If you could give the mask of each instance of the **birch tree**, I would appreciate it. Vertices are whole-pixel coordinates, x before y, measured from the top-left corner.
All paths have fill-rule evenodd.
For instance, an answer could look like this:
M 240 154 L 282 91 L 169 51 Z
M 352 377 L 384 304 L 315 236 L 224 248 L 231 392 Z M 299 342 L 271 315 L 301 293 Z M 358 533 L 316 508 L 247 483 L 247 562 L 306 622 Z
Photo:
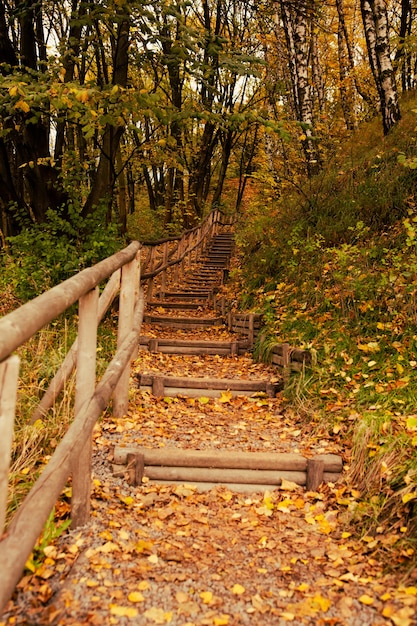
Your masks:
M 309 55 L 311 48 L 311 35 L 314 12 L 314 3 L 308 0 L 299 3 L 295 3 L 288 0 L 280 0 L 281 16 L 287 44 L 287 54 L 291 79 L 293 107 L 295 116 L 302 128 L 301 139 L 307 165 L 307 172 L 311 176 L 317 173 L 320 168 L 320 161 L 314 129 L 313 106 L 313 97 L 309 71 Z
M 394 125 L 401 117 L 394 71 L 391 56 L 389 37 L 389 29 L 386 4 L 385 0 L 361 0 L 361 11 L 370 65 L 375 82 L 379 97 L 384 134 L 387 134 Z

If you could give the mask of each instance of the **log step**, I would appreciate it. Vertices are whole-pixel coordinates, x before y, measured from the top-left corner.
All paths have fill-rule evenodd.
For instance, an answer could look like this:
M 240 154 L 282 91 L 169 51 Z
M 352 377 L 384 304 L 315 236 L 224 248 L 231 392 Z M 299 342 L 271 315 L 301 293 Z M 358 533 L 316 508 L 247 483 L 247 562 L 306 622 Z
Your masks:
M 161 374 L 144 374 L 138 373 L 133 376 L 139 389 L 150 389 L 153 395 L 157 397 L 181 395 L 185 395 L 197 397 L 202 396 L 218 397 L 222 391 L 229 391 L 234 395 L 250 395 L 258 393 L 264 393 L 269 397 L 275 397 L 277 392 L 283 389 L 283 385 L 281 381 L 273 382 L 262 380 L 214 379 L 216 378 L 199 378 L 168 376 Z
M 127 465 L 132 484 L 140 484 L 144 475 L 153 481 L 245 485 L 256 485 L 260 488 L 268 484 L 274 488 L 280 485 L 284 479 L 314 490 L 323 482 L 337 482 L 344 466 L 340 456 L 332 454 L 318 455 L 310 459 L 295 453 L 252 452 L 223 450 L 195 450 L 172 448 L 150 449 L 135 447 L 115 446 L 114 457 L 115 470 L 119 472 L 122 465 Z
M 223 317 L 207 318 L 203 318 L 197 317 L 193 318 L 160 316 L 150 314 L 144 315 L 144 322 L 153 324 L 152 323 L 175 328 L 200 329 L 204 327 L 219 326 L 223 325 Z
M 165 309 L 193 310 L 197 310 L 202 308 L 205 303 L 204 301 L 200 302 L 175 302 L 164 300 L 158 301 L 151 301 L 147 303 L 147 307 L 154 308 L 159 307 Z
M 194 290 L 196 291 L 173 291 L 165 292 L 164 298 L 183 299 L 188 299 L 199 300 L 205 302 L 210 294 L 210 291 L 206 290 L 198 290 L 200 291 Z M 158 295 L 155 296 L 158 297 Z
M 139 345 L 140 349 L 147 350 L 154 353 L 159 352 L 167 354 L 213 355 L 221 355 L 228 356 L 245 354 L 249 348 L 249 343 L 247 340 L 233 341 L 209 341 L 169 339 L 157 339 L 142 335 L 139 339 Z

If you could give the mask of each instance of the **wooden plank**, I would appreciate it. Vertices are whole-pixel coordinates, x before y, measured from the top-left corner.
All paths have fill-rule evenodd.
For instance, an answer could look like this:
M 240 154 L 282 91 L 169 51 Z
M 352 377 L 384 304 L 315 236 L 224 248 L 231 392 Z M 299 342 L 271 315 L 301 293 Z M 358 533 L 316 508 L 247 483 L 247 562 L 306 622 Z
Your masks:
M 128 483 L 133 486 L 141 485 L 144 472 L 144 458 L 143 454 L 137 453 L 129 453 L 127 456 L 127 461 Z
M 215 325 L 215 326 L 223 324 L 223 318 L 219 317 L 210 318 L 190 317 L 192 318 L 180 317 L 174 317 L 151 315 L 148 314 L 143 317 L 147 323 L 164 324 L 179 327 L 189 327 L 187 328 L 195 327 L 208 326 Z
M 145 466 L 158 465 L 193 467 L 211 467 L 235 469 L 253 469 L 299 471 L 306 471 L 307 465 L 307 459 L 300 454 L 296 453 L 252 452 L 229 450 L 199 450 L 172 448 L 150 449 L 134 446 L 122 446 L 116 445 L 114 449 L 114 464 L 125 464 L 127 460 L 127 454 L 135 452 L 143 454 Z M 326 466 L 326 470 L 332 466 L 333 459 L 322 459 Z
M 284 471 L 252 470 L 242 469 L 178 467 L 160 466 L 145 466 L 143 475 L 152 480 L 178 481 L 191 482 L 195 481 L 200 482 L 258 484 L 268 483 L 277 486 L 281 484 L 283 479 L 293 482 L 300 485 L 305 485 L 306 481 L 306 472 Z
M 192 389 L 208 389 L 219 390 L 250 391 L 254 392 L 259 391 L 265 391 L 270 381 L 262 380 L 250 380 L 228 379 L 202 378 L 181 377 L 169 376 L 161 376 L 165 386 Z M 138 373 L 135 377 L 139 385 L 152 386 L 155 375 L 151 374 L 142 374 Z M 277 387 L 280 385 L 277 382 Z
M 159 352 L 166 354 L 172 354 L 195 355 L 210 355 L 229 356 L 231 353 L 229 343 L 229 347 L 225 348 L 199 347 L 188 346 L 180 347 L 159 345 Z
M 133 327 L 133 323 L 134 311 L 138 294 L 139 284 L 139 254 L 134 259 L 125 265 L 122 269 L 119 303 L 118 335 L 117 342 L 117 346 L 122 345 L 125 338 L 129 334 Z M 129 404 L 130 368 L 130 363 L 128 363 L 114 390 L 113 401 L 113 415 L 116 417 L 121 417 L 127 413 Z
M 307 459 L 307 468 L 306 487 L 308 491 L 316 491 L 323 481 L 324 475 L 324 460 L 315 458 Z
M 97 319 L 99 291 L 97 287 L 81 298 L 79 304 L 79 324 L 78 333 L 79 345 L 77 355 L 76 383 L 74 408 L 75 420 L 85 405 L 87 405 L 94 393 L 96 373 Z M 90 515 L 91 482 L 92 462 L 92 440 L 90 436 L 79 442 L 79 452 L 73 460 L 72 469 L 71 524 L 73 528 L 84 525 L 89 521 Z
M 312 359 L 311 353 L 307 350 L 297 348 L 290 346 L 290 357 L 291 361 L 304 362 L 310 364 Z M 276 344 L 272 349 L 272 354 L 279 356 L 277 357 L 283 356 L 283 352 L 286 344 Z
M 0 538 L 3 533 L 6 517 L 7 510 L 8 492 L 9 470 L 13 437 L 15 412 L 20 360 L 17 355 L 13 355 L 0 364 Z
M 308 459 L 300 454 L 293 453 L 254 452 L 227 450 L 196 450 L 172 448 L 150 449 L 132 446 L 116 446 L 114 450 L 114 463 L 119 465 L 126 464 L 128 453 L 139 453 L 143 455 L 145 465 L 150 466 L 156 465 L 209 468 L 246 469 L 286 471 L 307 471 L 307 465 Z M 323 464 L 324 476 L 334 481 L 342 472 L 343 464 L 340 456 L 332 454 L 326 454 L 314 456 L 315 460 Z
M 195 348 L 204 347 L 210 347 L 216 349 L 225 349 L 230 350 L 230 343 L 237 343 L 239 347 L 247 347 L 247 342 L 244 340 L 236 342 L 224 341 L 191 340 L 186 340 L 165 338 L 158 338 L 158 347 L 197 347 Z M 145 336 L 141 336 L 139 340 L 141 346 L 148 344 L 153 338 Z
M 324 463 L 324 472 L 331 473 L 341 473 L 343 469 L 343 462 L 342 458 L 338 455 L 328 453 L 330 454 L 324 454 L 316 455 L 314 458 L 318 460 L 322 460 Z

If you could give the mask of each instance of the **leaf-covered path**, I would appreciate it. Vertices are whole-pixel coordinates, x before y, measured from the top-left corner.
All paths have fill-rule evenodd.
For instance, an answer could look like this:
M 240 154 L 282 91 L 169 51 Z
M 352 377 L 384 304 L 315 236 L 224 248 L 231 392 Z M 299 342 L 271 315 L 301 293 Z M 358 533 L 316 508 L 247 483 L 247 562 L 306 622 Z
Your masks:
M 398 574 L 385 574 L 375 548 L 389 549 L 390 536 L 353 538 L 345 529 L 357 494 L 343 484 L 325 485 L 313 493 L 286 481 L 274 491 L 241 493 L 219 486 L 202 492 L 190 485 L 145 483 L 131 488 L 124 477 L 112 474 L 112 451 L 115 444 L 163 447 L 295 451 L 308 455 L 324 452 L 342 453 L 348 463 L 349 451 L 340 449 L 337 439 L 304 422 L 281 398 L 245 397 L 222 394 L 217 398 L 154 398 L 146 391 L 140 391 L 132 384 L 131 410 L 123 420 L 106 415 L 94 432 L 94 487 L 91 524 L 69 532 L 46 548 L 47 558 L 35 575 L 29 573 L 22 580 L 2 623 L 26 624 L 87 625 L 170 624 L 174 626 L 325 624 L 353 626 L 392 624 L 399 626 L 415 625 L 417 580 L 399 578 Z M 273 374 L 246 356 L 221 358 L 217 357 L 173 356 L 140 352 L 134 370 L 221 376 L 260 376 Z
M 152 483 L 145 477 L 139 486 L 128 485 L 127 472 L 114 465 L 114 447 L 166 448 L 221 451 L 299 453 L 306 457 L 329 453 L 341 455 L 347 469 L 351 451 L 343 447 L 336 433 L 323 432 L 318 425 L 310 422 L 279 393 L 272 398 L 263 393 L 237 396 L 226 390 L 214 395 L 155 395 L 137 384 L 139 374 L 215 379 L 276 380 L 280 375 L 275 368 L 254 362 L 249 354 L 237 356 L 166 354 L 141 349 L 133 366 L 129 414 L 117 420 L 108 412 L 94 430 L 92 516 L 89 524 L 51 540 L 55 530 L 53 523 L 46 538 L 43 559 L 34 558 L 1 620 L 0 625 L 109 626 L 168 624 L 175 626 L 303 625 L 378 626 L 411 626 L 416 623 L 417 576 L 386 572 L 384 566 L 393 538 L 398 541 L 398 534 L 367 536 L 365 532 L 351 533 L 350 522 L 360 494 L 347 485 L 344 474 L 336 484 L 323 484 L 315 493 L 286 480 L 275 489 L 207 484 L 204 490 L 182 482 Z M 218 325 L 196 330 L 158 326 L 158 314 L 165 318 L 180 315 L 155 301 L 152 308 L 152 323 L 143 323 L 141 333 L 149 338 L 174 338 L 184 340 L 233 341 L 237 338 Z M 201 268 L 201 277 L 193 267 L 188 278 L 191 292 L 204 283 L 213 269 Z M 199 306 L 186 312 L 188 316 L 205 317 L 217 314 Z M 64 497 L 57 507 L 56 516 L 65 518 L 70 508 Z M 230 237 L 224 253 L 230 254 Z M 214 271 L 218 271 L 217 251 Z

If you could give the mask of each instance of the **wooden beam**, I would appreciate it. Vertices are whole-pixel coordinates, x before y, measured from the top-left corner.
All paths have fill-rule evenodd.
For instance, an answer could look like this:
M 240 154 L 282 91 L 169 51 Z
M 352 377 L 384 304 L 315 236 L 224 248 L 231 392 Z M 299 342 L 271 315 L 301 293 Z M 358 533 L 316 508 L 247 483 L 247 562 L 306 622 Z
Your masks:
M 325 465 L 324 460 L 315 458 L 307 459 L 307 472 L 306 487 L 308 491 L 316 491 L 322 483 L 324 479 L 324 469 Z
M 13 438 L 16 400 L 20 361 L 18 355 L 13 355 L 0 364 L 0 539 L 3 532 L 6 518 L 8 494 L 9 470 Z
M 97 320 L 98 299 L 99 294 L 97 287 L 80 299 L 79 308 L 79 346 L 77 356 L 77 364 L 75 398 L 74 408 L 75 418 L 80 414 L 84 406 L 88 404 L 94 393 L 96 374 Z M 91 482 L 92 462 L 92 440 L 90 435 L 80 442 L 79 453 L 73 458 L 72 465 L 71 523 L 73 528 L 84 525 L 89 521 L 90 515 Z
M 238 469 L 252 469 L 298 471 L 307 471 L 307 458 L 297 453 L 253 452 L 230 450 L 196 450 L 173 448 L 149 449 L 136 446 L 118 446 L 114 447 L 114 464 L 126 464 L 128 453 L 141 453 L 144 457 L 144 461 L 147 466 L 154 465 L 180 466 L 191 467 L 210 467 Z M 333 454 L 327 454 L 314 457 L 323 462 L 325 473 L 341 473 L 343 465 L 341 457 Z
M 119 306 L 118 335 L 117 343 L 119 347 L 131 331 L 133 327 L 133 322 L 134 312 L 139 286 L 139 254 L 131 261 L 122 267 L 122 271 Z M 121 417 L 127 413 L 129 402 L 130 363 L 128 363 L 124 371 L 117 384 L 113 397 L 113 415 L 116 417 Z
M 306 481 L 306 472 L 259 470 L 216 468 L 177 467 L 161 466 L 145 466 L 144 475 L 152 480 L 163 480 L 167 481 L 171 480 L 189 482 L 213 482 L 217 483 L 262 484 L 266 483 L 278 486 L 281 485 L 283 479 L 294 482 L 299 485 L 305 485 Z
M 267 380 L 252 380 L 201 378 L 182 377 L 172 376 L 160 376 L 163 380 L 165 387 L 173 387 L 185 389 L 196 389 L 241 391 L 254 392 L 261 391 L 266 392 L 272 384 L 276 390 L 280 387 L 280 383 L 271 383 Z M 142 374 L 138 373 L 135 376 L 139 386 L 152 386 L 156 375 L 152 374 Z

